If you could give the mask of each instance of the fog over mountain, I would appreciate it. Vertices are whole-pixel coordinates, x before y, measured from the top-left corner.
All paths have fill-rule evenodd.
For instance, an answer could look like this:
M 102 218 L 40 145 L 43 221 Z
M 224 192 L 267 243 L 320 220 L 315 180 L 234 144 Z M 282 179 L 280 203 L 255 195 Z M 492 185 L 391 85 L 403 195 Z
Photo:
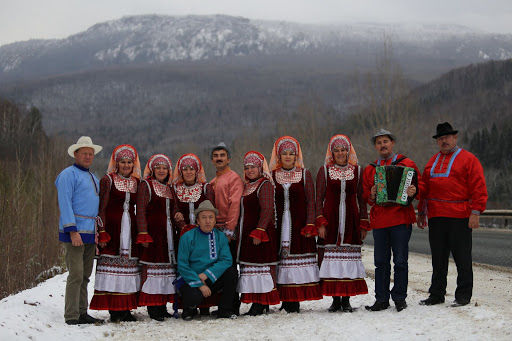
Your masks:
M 141 15 L 122 18 L 97 24 L 82 32 L 59 40 L 32 40 L 0 46 L 0 83 L 106 67 L 136 64 L 154 64 L 172 61 L 197 61 L 239 56 L 312 55 L 337 55 L 347 57 L 374 55 L 381 49 L 385 37 L 393 42 L 394 53 L 399 58 L 424 58 L 455 62 L 459 65 L 491 59 L 503 60 L 512 57 L 512 35 L 489 34 L 458 25 L 396 24 L 392 25 L 367 23 L 339 25 L 318 25 L 256 20 L 223 15 L 205 16 L 191 15 L 187 16 Z

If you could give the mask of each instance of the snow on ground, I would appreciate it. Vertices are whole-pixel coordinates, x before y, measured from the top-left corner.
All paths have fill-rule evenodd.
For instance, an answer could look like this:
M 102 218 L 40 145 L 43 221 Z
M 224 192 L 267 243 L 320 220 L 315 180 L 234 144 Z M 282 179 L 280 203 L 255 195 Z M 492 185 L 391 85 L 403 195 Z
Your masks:
M 448 293 L 445 304 L 432 307 L 418 306 L 419 300 L 426 297 L 431 274 L 430 260 L 428 256 L 410 253 L 408 308 L 398 314 L 393 306 L 387 310 L 379 312 L 368 312 L 363 307 L 374 302 L 373 259 L 373 249 L 365 245 L 363 252 L 363 259 L 369 276 L 367 280 L 370 294 L 356 297 L 351 300 L 353 306 L 359 308 L 353 313 L 330 313 L 326 311 L 331 302 L 330 298 L 301 304 L 301 314 L 288 314 L 278 310 L 279 306 L 273 306 L 269 314 L 257 317 L 240 317 L 236 320 L 206 318 L 189 322 L 174 319 L 158 322 L 149 319 L 145 308 L 140 308 L 134 313 L 140 322 L 126 322 L 118 324 L 67 326 L 63 320 L 64 294 L 66 274 L 56 276 L 33 288 L 8 297 L 0 301 L 0 340 L 19 340 L 108 339 L 112 340 L 173 339 L 261 339 L 284 340 L 307 339 L 311 340 L 344 339 L 361 340 L 365 339 L 476 340 L 486 339 L 499 340 L 512 340 L 512 270 L 481 265 L 474 265 L 475 283 L 474 294 L 471 304 L 465 307 L 451 308 L 455 286 L 455 265 L 451 262 L 448 283 Z M 92 311 L 91 315 L 107 319 L 109 313 Z M 91 295 L 94 281 L 92 277 L 89 287 Z M 248 311 L 248 305 L 242 304 L 242 312 Z

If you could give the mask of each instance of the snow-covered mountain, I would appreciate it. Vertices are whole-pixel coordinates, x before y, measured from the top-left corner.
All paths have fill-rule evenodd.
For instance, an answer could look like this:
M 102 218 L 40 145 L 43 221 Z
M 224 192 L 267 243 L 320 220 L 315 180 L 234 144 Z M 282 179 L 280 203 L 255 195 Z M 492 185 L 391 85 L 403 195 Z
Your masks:
M 223 15 L 203 16 L 177 16 L 144 15 L 132 16 L 97 24 L 85 31 L 60 40 L 32 40 L 0 46 L 0 80 L 29 79 L 36 76 L 58 74 L 115 65 L 138 64 L 152 64 L 169 61 L 190 60 L 194 61 L 237 56 L 323 54 L 353 55 L 357 53 L 369 53 L 381 50 L 384 39 L 392 41 L 394 54 L 398 56 L 447 59 L 468 62 L 512 58 L 512 35 L 490 34 L 455 25 L 389 24 L 374 24 L 370 23 L 335 25 L 310 25 L 285 22 L 263 21 Z

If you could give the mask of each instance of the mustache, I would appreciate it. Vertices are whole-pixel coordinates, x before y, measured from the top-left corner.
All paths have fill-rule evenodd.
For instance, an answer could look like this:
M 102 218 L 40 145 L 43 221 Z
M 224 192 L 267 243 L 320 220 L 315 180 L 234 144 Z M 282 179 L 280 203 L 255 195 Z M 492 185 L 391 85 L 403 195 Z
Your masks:
M 217 160 L 216 163 L 222 163 L 225 161 L 221 160 Z

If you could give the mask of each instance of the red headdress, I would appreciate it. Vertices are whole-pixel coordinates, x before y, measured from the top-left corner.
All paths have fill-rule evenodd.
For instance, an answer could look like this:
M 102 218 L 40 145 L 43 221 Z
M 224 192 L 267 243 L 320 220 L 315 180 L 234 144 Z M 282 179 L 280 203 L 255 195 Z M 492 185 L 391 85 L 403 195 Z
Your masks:
M 134 165 L 132 173 L 130 175 L 139 179 L 140 179 L 141 175 L 141 168 L 139 159 L 138 154 L 135 148 L 128 144 L 118 145 L 113 151 L 109 163 L 107 170 L 107 174 L 118 171 L 117 163 L 123 159 L 128 159 L 132 161 Z
M 353 165 L 357 165 L 358 161 L 357 156 L 355 150 L 349 139 L 346 135 L 338 134 L 332 137 L 327 147 L 326 155 L 324 163 L 326 165 L 334 165 L 335 161 L 332 153 L 334 148 L 345 148 L 348 152 L 347 158 L 349 164 Z
M 196 182 L 204 184 L 206 182 L 206 178 L 204 169 L 200 160 L 195 154 L 189 153 L 190 154 L 185 154 L 181 156 L 177 162 L 173 175 L 173 184 L 180 184 L 184 182 L 182 174 L 183 168 L 190 167 L 196 170 Z
M 172 181 L 172 164 L 170 158 L 163 154 L 156 154 L 152 156 L 151 156 L 146 165 L 144 171 L 144 175 L 143 173 L 144 179 L 145 179 L 151 176 L 155 177 L 154 176 L 154 168 L 159 165 L 166 165 L 169 169 L 169 178 L 167 183 L 170 184 Z
M 258 167 L 261 175 L 273 182 L 272 178 L 270 174 L 269 167 L 265 158 L 262 154 L 256 151 L 248 151 L 244 156 L 243 162 L 244 166 L 252 165 Z M 244 174 L 244 178 L 245 182 L 249 182 L 249 179 L 247 179 Z
M 304 168 L 303 158 L 302 153 L 299 142 L 294 138 L 290 136 L 284 136 L 277 139 L 275 143 L 273 148 L 271 157 L 270 162 L 270 170 L 273 171 L 282 167 L 282 163 L 280 159 L 280 154 L 283 152 L 288 150 L 293 152 L 296 156 L 295 167 L 300 168 Z

